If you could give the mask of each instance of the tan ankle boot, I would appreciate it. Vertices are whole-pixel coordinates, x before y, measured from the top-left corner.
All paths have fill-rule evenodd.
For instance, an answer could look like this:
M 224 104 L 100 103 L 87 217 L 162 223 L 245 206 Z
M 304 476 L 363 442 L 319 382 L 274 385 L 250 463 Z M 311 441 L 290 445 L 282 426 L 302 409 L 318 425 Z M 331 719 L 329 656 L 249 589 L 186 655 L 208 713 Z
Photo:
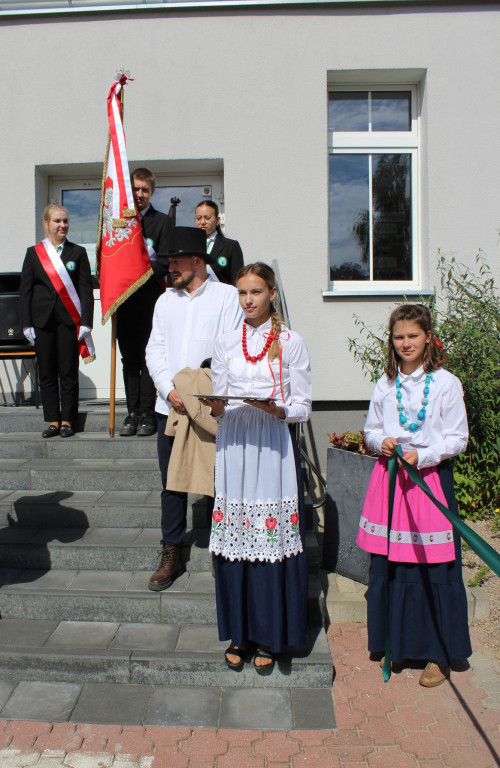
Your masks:
M 182 567 L 180 561 L 180 547 L 167 544 L 159 551 L 159 561 L 157 570 L 151 576 L 148 586 L 151 591 L 160 591 L 167 588 L 173 583 L 175 576 L 182 572 Z

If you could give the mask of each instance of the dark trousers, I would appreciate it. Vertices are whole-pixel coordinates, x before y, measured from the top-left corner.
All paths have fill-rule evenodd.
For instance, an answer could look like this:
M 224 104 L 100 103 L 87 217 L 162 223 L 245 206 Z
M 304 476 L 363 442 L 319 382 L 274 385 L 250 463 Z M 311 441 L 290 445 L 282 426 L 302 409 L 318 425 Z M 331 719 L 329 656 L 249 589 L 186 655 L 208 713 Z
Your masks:
M 128 412 L 142 413 L 147 412 L 153 414 L 156 395 L 155 387 L 146 365 L 145 352 L 151 331 L 155 298 L 146 294 L 143 302 L 144 286 L 133 295 L 117 310 L 117 338 L 122 359 L 124 384 L 126 395 Z
M 170 491 L 166 490 L 167 473 L 174 437 L 165 435 L 167 415 L 156 412 L 158 426 L 157 439 L 157 445 L 159 465 L 162 481 L 161 504 L 161 515 L 162 545 L 168 544 L 177 546 L 181 546 L 186 530 L 187 502 L 187 493 Z
M 79 357 L 75 325 L 67 326 L 54 310 L 44 328 L 35 327 L 35 346 L 39 369 L 39 376 L 44 416 L 45 420 L 50 422 L 65 421 L 73 422 L 76 418 L 78 410 L 79 386 L 78 377 Z

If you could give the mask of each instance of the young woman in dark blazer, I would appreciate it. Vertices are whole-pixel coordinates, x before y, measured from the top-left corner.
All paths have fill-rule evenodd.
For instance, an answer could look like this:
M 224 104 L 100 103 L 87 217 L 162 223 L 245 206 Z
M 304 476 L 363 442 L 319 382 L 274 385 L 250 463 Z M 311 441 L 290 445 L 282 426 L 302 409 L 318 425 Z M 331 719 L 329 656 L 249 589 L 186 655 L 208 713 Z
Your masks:
M 83 247 L 69 242 L 66 238 L 69 228 L 69 215 L 67 209 L 57 204 L 51 204 L 45 209 L 44 218 L 45 239 L 40 243 L 27 249 L 22 269 L 20 289 L 20 313 L 23 330 L 26 337 L 36 348 L 44 416 L 49 425 L 41 435 L 46 438 L 56 436 L 69 437 L 75 434 L 72 425 L 77 414 L 79 393 L 78 376 L 79 352 L 87 363 L 94 359 L 93 346 L 90 332 L 92 327 L 94 302 L 90 266 L 86 251 Z
M 207 238 L 207 250 L 213 258 L 213 262 L 210 266 L 220 282 L 236 285 L 237 274 L 244 264 L 242 250 L 238 241 L 225 237 L 220 226 L 220 218 L 218 206 L 213 200 L 205 200 L 198 204 L 195 211 L 195 225 L 204 230 Z

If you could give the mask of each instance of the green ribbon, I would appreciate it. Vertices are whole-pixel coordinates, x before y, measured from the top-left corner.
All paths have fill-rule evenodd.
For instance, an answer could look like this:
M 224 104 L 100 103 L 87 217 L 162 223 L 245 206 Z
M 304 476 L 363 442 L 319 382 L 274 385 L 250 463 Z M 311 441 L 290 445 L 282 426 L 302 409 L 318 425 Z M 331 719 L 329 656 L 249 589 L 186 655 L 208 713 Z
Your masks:
M 496 575 L 500 577 L 500 555 L 481 537 L 456 515 L 436 499 L 434 495 L 416 468 L 408 463 L 404 458 L 402 448 L 398 445 L 393 456 L 389 458 L 388 466 L 389 476 L 389 500 L 387 534 L 389 540 L 391 528 L 395 490 L 398 468 L 398 459 L 410 478 L 428 497 L 438 508 L 475 553 L 483 560 Z M 389 636 L 389 572 L 387 578 L 386 640 L 385 645 L 385 658 L 382 670 L 383 678 L 386 683 L 389 679 L 391 674 L 390 641 Z
M 392 524 L 392 520 L 395 491 L 398 469 L 398 463 L 396 455 L 392 455 L 389 459 L 388 465 L 389 479 L 389 495 L 388 512 L 387 533 L 388 543 Z M 389 560 L 387 566 L 387 603 L 385 619 L 385 656 L 382 671 L 384 682 L 388 681 L 391 675 L 390 633 L 389 626 L 389 592 L 390 588 L 389 569 Z M 400 447 L 397 446 L 396 451 Z

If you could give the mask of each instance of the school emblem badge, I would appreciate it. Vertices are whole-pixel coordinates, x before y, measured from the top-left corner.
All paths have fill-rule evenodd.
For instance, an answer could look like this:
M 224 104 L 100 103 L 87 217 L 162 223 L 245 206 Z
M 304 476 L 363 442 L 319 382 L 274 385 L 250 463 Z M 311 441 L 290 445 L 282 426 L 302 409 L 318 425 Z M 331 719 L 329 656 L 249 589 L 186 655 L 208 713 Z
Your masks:
M 226 267 L 228 263 L 227 258 L 223 256 L 219 256 L 217 260 L 218 265 L 222 267 Z
M 71 272 L 76 270 L 76 263 L 73 261 L 67 261 L 65 267 L 66 265 L 66 269 Z

